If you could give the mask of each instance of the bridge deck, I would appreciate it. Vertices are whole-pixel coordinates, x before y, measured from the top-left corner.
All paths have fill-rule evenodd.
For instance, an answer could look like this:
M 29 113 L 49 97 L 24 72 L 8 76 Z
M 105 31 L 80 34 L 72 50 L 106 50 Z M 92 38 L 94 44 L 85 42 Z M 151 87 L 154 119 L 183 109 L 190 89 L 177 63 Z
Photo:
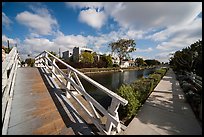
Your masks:
M 66 135 L 84 134 L 89 135 L 93 134 L 90 128 L 85 121 L 84 121 L 68 99 L 67 99 L 62 91 L 56 88 L 53 83 L 46 78 L 41 77 L 40 73 L 46 73 L 36 68 L 18 68 L 17 72 L 16 81 L 14 89 L 14 95 L 12 103 L 10 121 L 9 123 L 8 134 L 17 134 L 21 135 L 30 134 L 61 134 Z
M 182 91 L 178 82 L 175 77 L 175 75 L 171 68 L 169 70 L 151 94 L 142 107 L 138 114 L 131 122 L 128 126 L 126 130 L 122 133 L 120 134 L 127 135 L 201 135 L 202 133 L 202 129 L 193 112 L 189 104 L 186 102 L 183 91 Z

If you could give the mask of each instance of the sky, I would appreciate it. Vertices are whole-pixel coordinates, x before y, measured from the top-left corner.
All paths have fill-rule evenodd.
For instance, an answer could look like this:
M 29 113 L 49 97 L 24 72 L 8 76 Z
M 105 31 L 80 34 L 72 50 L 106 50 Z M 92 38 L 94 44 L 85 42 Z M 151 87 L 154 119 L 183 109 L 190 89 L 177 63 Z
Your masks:
M 21 58 L 24 59 L 28 57 L 28 53 L 32 57 L 34 57 L 45 50 L 49 51 L 53 51 L 57 53 L 69 50 L 71 52 L 74 47 L 85 47 L 90 48 L 101 54 L 110 54 L 112 49 L 108 46 L 111 42 L 115 42 L 120 39 L 133 39 L 136 44 L 136 50 L 130 54 L 133 59 L 140 57 L 144 59 L 155 59 L 164 62 L 168 62 L 171 54 L 188 46 L 189 46 L 199 40 L 202 40 L 202 2 L 2 2 L 2 45 L 7 46 L 7 40 L 9 40 L 10 46 L 15 46 L 16 44 Z

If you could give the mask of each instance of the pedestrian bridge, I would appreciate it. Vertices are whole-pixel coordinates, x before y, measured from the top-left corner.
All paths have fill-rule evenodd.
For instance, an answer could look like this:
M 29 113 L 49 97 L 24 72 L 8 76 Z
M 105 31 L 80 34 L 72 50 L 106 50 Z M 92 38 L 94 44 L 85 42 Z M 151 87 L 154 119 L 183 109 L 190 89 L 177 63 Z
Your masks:
M 13 46 L 13 48 L 5 60 L 2 64 L 2 121 L 3 125 L 2 130 L 2 134 L 18 134 L 22 135 L 29 134 L 53 134 L 86 135 L 103 134 L 108 135 L 112 135 L 120 133 L 123 126 L 119 120 L 118 111 L 119 105 L 127 105 L 128 101 L 124 99 L 108 89 L 59 59 L 48 52 L 44 51 L 35 57 L 35 67 L 19 67 L 19 62 L 20 64 L 17 48 Z M 84 79 L 112 98 L 111 104 L 107 110 L 92 97 L 88 94 L 81 83 L 80 78 Z M 66 66 L 67 72 L 63 72 L 55 63 L 59 62 Z

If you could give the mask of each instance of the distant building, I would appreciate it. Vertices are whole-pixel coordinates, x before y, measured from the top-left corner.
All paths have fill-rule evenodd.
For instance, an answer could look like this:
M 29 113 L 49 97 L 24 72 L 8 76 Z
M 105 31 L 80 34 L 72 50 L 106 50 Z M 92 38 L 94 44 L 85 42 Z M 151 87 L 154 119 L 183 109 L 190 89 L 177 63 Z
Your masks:
M 120 67 L 122 68 L 126 68 L 131 66 L 135 66 L 135 64 L 134 60 L 122 60 L 121 63 Z
M 61 53 L 63 54 L 62 58 L 66 61 L 70 61 L 69 60 L 72 55 L 71 51 L 70 53 L 69 50 L 66 51 Z
M 74 47 L 73 52 L 73 61 L 76 62 L 80 62 L 81 60 L 80 59 L 80 55 L 84 52 L 94 53 L 93 52 L 93 50 L 88 48 Z
M 120 67 L 122 68 L 126 68 L 129 67 L 129 62 L 127 61 L 122 60 L 121 63 Z

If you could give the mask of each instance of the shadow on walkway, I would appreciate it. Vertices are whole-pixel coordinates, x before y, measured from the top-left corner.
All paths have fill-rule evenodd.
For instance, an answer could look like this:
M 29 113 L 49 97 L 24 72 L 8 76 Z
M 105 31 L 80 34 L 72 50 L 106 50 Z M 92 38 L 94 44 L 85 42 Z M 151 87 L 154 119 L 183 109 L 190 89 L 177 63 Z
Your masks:
M 190 106 L 187 102 L 184 96 L 184 94 L 182 90 L 179 85 L 178 81 L 176 80 L 174 72 L 170 68 L 169 70 L 163 78 L 156 87 L 139 111 L 138 114 L 131 122 L 128 126 L 124 134 L 136 134 L 151 135 L 149 134 L 156 135 L 154 134 L 163 135 L 201 135 L 202 133 L 202 129 L 199 124 Z
M 53 80 L 49 75 L 51 74 L 47 74 L 44 68 L 38 68 L 39 71 L 46 86 L 48 90 L 50 95 L 52 98 L 57 109 L 67 128 L 71 128 L 76 135 L 92 135 L 96 134 L 94 133 L 90 130 L 90 126 L 92 125 L 88 125 L 79 114 L 76 109 L 75 109 L 62 91 L 63 90 L 59 89 L 53 81 Z

